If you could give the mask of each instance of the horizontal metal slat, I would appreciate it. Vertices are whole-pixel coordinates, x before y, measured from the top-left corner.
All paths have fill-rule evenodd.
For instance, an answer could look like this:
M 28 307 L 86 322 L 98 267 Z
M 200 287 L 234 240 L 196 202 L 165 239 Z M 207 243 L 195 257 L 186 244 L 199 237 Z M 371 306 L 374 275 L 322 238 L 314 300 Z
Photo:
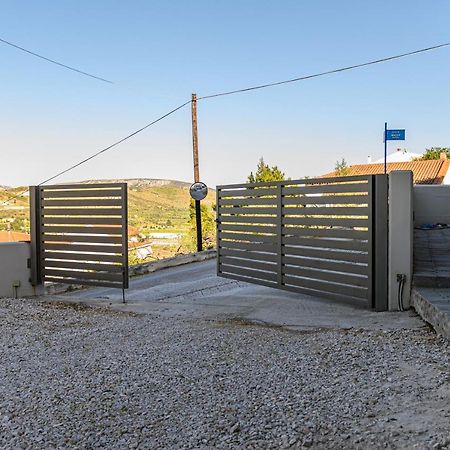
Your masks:
M 221 190 L 219 192 L 219 199 L 230 197 L 258 197 L 270 195 L 277 195 L 278 189 L 276 188 L 246 188 L 248 189 L 243 189 Z
M 288 255 L 297 255 L 307 257 L 325 259 L 333 260 L 338 261 L 347 261 L 361 263 L 368 263 L 368 253 L 358 253 L 342 251 L 337 251 L 321 249 L 299 247 L 287 246 L 283 246 L 283 254 L 287 256 Z
M 119 189 L 100 189 L 90 190 L 86 189 L 76 190 L 46 190 L 42 191 L 42 198 L 45 200 L 50 199 L 73 198 L 91 198 L 114 197 L 122 197 L 123 191 L 122 187 Z
M 268 281 L 277 281 L 277 276 L 276 272 L 266 272 L 245 268 L 230 266 L 224 264 L 220 264 L 220 271 L 226 273 L 230 273 L 243 276 L 252 277 L 250 278 L 260 279 Z
M 351 300 L 353 304 L 356 302 L 362 306 L 364 305 L 368 306 L 368 299 L 364 298 L 353 297 L 348 295 L 338 294 L 338 293 L 322 291 L 309 288 L 302 287 L 294 285 L 284 285 L 280 288 L 287 291 L 289 291 L 304 294 L 314 297 L 324 298 L 328 300 L 342 300 L 347 302 Z
M 368 227 L 369 222 L 367 218 L 342 218 L 328 217 L 320 218 L 300 217 L 296 217 L 286 216 L 282 218 L 283 225 L 287 224 L 300 225 L 310 225 L 327 226 L 356 227 L 361 228 Z
M 120 216 L 122 213 L 122 208 L 81 208 L 77 209 L 75 208 L 71 209 L 63 208 L 50 208 L 44 207 L 42 210 L 42 214 L 45 216 Z
M 359 264 L 348 261 L 347 262 L 330 260 L 314 259 L 306 257 L 292 256 L 287 255 L 282 257 L 283 264 L 289 265 L 287 264 L 298 266 L 315 268 L 320 269 L 353 274 L 368 275 L 369 273 L 369 269 L 367 264 Z
M 228 205 L 244 206 L 247 205 L 275 205 L 277 200 L 276 196 L 271 198 L 251 198 L 229 199 L 219 199 L 219 206 Z
M 48 268 L 44 268 L 44 275 L 69 278 L 74 278 L 86 280 L 100 280 L 121 282 L 123 279 L 122 273 L 112 273 L 89 271 L 85 272 L 81 271 L 61 270 Z
M 356 175 L 354 176 L 331 177 L 310 178 L 303 180 L 303 184 L 313 184 L 334 183 L 345 183 L 359 181 L 367 181 L 372 175 Z M 284 184 L 292 184 L 288 181 L 285 181 Z
M 285 195 L 293 195 L 333 193 L 339 194 L 342 193 L 353 193 L 368 192 L 369 186 L 367 182 L 355 182 L 353 183 L 346 183 L 324 184 L 307 185 L 303 186 L 295 187 L 283 187 L 282 194 Z
M 249 223 L 256 224 L 260 223 L 265 224 L 273 224 L 277 223 L 277 218 L 274 216 L 270 217 L 256 216 L 235 216 L 231 215 L 231 216 L 220 215 L 218 221 L 220 223 Z
M 273 235 L 247 234 L 243 233 L 231 232 L 225 232 L 219 231 L 218 235 L 220 240 L 225 240 L 223 239 L 231 240 L 248 241 L 258 243 L 273 243 L 277 241 L 277 236 Z
M 277 260 L 277 256 L 275 253 L 263 252 L 257 252 L 247 251 L 225 248 L 219 248 L 219 258 L 227 256 L 249 259 L 257 261 L 261 261 L 276 262 Z
M 119 283 L 115 282 L 102 281 L 98 280 L 93 281 L 74 278 L 61 278 L 53 277 L 48 275 L 44 275 L 43 278 L 44 281 L 51 282 L 69 284 L 89 286 L 105 287 L 109 287 L 121 289 L 122 287 L 122 282 Z
M 45 208 L 54 207 L 65 207 L 69 208 L 74 207 L 92 207 L 99 206 L 97 207 L 114 206 L 122 206 L 123 202 L 122 199 L 100 199 L 97 198 L 93 199 L 74 199 L 52 200 L 43 200 L 42 204 Z
M 308 279 L 306 278 L 301 278 L 289 275 L 285 275 L 283 278 L 284 284 L 290 284 L 301 287 L 315 289 L 319 291 L 334 293 L 335 294 L 346 295 L 363 299 L 366 299 L 368 295 L 368 290 L 364 288 L 344 285 L 336 283 L 331 283 Z
M 73 252 L 97 253 L 101 253 L 122 254 L 122 246 L 118 245 L 91 245 L 83 244 L 57 243 L 44 243 L 41 247 L 45 250 L 51 250 Z
M 92 226 L 67 226 L 63 225 L 59 226 L 44 225 L 42 228 L 42 233 L 64 233 L 87 234 L 96 234 L 119 235 L 123 235 L 123 228 L 119 226 L 110 227 Z
M 246 232 L 267 233 L 276 233 L 276 226 L 270 226 L 246 224 L 223 224 L 219 223 L 218 226 L 219 231 L 242 231 Z
M 283 244 L 292 245 L 298 245 L 310 247 L 318 247 L 332 249 L 341 249 L 359 251 L 368 251 L 368 241 L 355 240 L 331 239 L 326 239 L 311 237 L 283 236 L 282 241 Z
M 45 260 L 44 267 L 49 268 L 51 267 L 56 268 L 79 269 L 86 270 L 92 270 L 100 272 L 122 273 L 122 266 L 117 264 L 101 264 L 80 262 L 66 261 L 55 261 Z
M 366 206 L 353 207 L 339 206 L 341 207 L 322 206 L 318 207 L 314 205 L 310 205 L 305 207 L 290 206 L 292 207 L 287 206 L 283 207 L 283 215 L 287 215 L 291 214 L 312 216 L 321 215 L 348 216 L 362 216 L 367 217 L 369 214 L 369 208 Z
M 292 180 L 275 181 L 269 182 L 247 183 L 234 184 L 224 185 L 220 185 L 215 188 L 219 191 L 229 189 L 243 188 L 266 187 L 275 187 L 279 185 L 288 186 L 311 184 L 339 183 L 347 183 L 357 181 L 365 181 L 369 179 L 372 175 L 360 175 L 356 176 L 334 177 L 312 178 Z
M 243 208 L 232 206 L 222 207 L 224 206 L 219 206 L 218 211 L 220 215 L 227 214 L 234 214 L 257 215 L 275 215 L 278 211 L 276 207 L 249 207 Z
M 218 244 L 219 248 L 230 248 L 246 250 L 253 251 L 272 252 L 276 252 L 276 243 L 256 243 L 252 242 L 232 241 L 225 240 L 219 239 Z
M 111 217 L 90 217 L 86 218 L 80 217 L 42 217 L 42 223 L 45 225 L 57 225 L 61 224 L 66 225 L 86 225 L 84 226 L 93 225 L 122 225 L 122 217 L 115 218 Z
M 282 231 L 283 235 L 308 236 L 314 236 L 326 238 L 328 237 L 333 238 L 345 238 L 367 240 L 369 236 L 368 230 L 338 229 L 340 228 L 319 228 L 305 227 L 283 226 Z
M 314 196 L 286 197 L 282 197 L 282 205 L 294 205 L 301 204 L 299 205 L 314 204 L 341 204 L 346 205 L 363 204 L 367 204 L 370 200 L 369 195 L 326 195 L 322 196 Z
M 105 236 L 83 235 L 75 235 L 77 236 L 66 234 L 42 234 L 41 237 L 42 241 L 51 242 L 83 242 L 95 244 L 101 243 L 120 244 L 122 243 L 122 237 L 118 236 Z
M 114 254 L 104 254 L 96 253 L 98 254 L 76 253 L 71 253 L 46 251 L 44 250 L 42 255 L 45 260 L 47 265 L 47 260 L 51 259 L 66 260 L 71 260 L 91 262 L 106 262 L 123 263 L 123 256 Z
M 239 281 L 246 282 L 253 284 L 262 285 L 267 287 L 271 287 L 275 288 L 277 287 L 276 282 L 259 279 L 257 280 L 252 278 L 241 276 L 233 273 L 223 273 L 219 271 L 219 275 L 224 278 L 231 279 Z
M 82 190 L 103 189 L 121 189 L 126 188 L 127 184 L 125 183 L 86 183 L 82 184 L 80 183 L 78 184 L 69 184 L 45 185 L 41 186 L 41 190 L 46 192 L 66 190 Z
M 221 256 L 220 261 L 221 264 L 230 265 L 246 268 L 263 270 L 271 272 L 277 272 L 277 265 L 273 263 L 257 261 L 250 259 L 245 259 L 233 257 L 225 256 Z
M 368 287 L 368 277 L 363 276 L 359 276 L 351 274 L 332 272 L 328 272 L 321 269 L 312 269 L 307 267 L 287 266 L 283 266 L 283 273 L 286 275 L 293 275 L 308 278 L 324 281 L 328 281 L 333 282 L 361 287 Z

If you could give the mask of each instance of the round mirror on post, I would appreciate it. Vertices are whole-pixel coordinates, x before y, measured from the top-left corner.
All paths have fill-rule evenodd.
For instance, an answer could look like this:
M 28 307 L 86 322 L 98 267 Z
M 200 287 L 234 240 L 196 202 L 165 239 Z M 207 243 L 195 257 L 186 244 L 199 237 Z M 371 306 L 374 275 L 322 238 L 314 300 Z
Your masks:
M 190 193 L 191 197 L 195 200 L 202 200 L 206 197 L 208 193 L 208 189 L 205 183 L 201 182 L 196 182 L 190 186 Z

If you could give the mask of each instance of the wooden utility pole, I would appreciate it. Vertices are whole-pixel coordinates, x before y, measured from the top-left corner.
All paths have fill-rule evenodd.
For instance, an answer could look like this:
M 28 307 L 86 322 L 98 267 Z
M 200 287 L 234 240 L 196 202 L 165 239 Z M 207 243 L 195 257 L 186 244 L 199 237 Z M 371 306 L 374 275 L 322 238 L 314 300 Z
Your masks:
M 194 183 L 200 182 L 199 168 L 198 145 L 197 113 L 197 98 L 196 94 L 192 94 L 191 108 L 192 118 L 192 128 L 193 150 L 194 178 Z M 202 251 L 202 234 L 201 211 L 201 205 L 200 200 L 195 200 L 196 221 L 197 241 L 197 251 Z

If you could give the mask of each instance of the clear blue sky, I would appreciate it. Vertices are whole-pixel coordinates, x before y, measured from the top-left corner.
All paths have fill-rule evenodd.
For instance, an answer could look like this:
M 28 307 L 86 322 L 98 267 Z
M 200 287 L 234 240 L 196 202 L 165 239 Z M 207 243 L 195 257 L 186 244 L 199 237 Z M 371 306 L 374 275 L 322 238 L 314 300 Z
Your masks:
M 192 91 L 200 95 L 319 72 L 449 41 L 450 2 L 409 0 L 367 2 L 326 0 L 306 1 L 295 0 L 135 1 L 78 0 L 62 1 L 3 0 L 0 37 L 57 60 L 114 81 L 111 85 L 75 74 L 0 44 L 0 142 L 1 148 L 0 185 L 34 184 L 144 125 L 189 97 Z M 295 84 L 205 101 L 199 104 L 200 167 L 202 179 L 211 185 L 243 181 L 262 155 L 269 164 L 276 164 L 292 178 L 317 175 L 333 169 L 336 160 L 343 157 L 350 163 L 365 163 L 369 154 L 375 159 L 383 156 L 382 131 L 385 120 L 394 128 L 407 128 L 407 141 L 399 144 L 413 152 L 422 152 L 426 146 L 450 146 L 450 47 L 435 52 Z M 91 178 L 146 177 L 192 180 L 190 112 L 188 107 L 131 140 L 59 179 L 75 181 Z

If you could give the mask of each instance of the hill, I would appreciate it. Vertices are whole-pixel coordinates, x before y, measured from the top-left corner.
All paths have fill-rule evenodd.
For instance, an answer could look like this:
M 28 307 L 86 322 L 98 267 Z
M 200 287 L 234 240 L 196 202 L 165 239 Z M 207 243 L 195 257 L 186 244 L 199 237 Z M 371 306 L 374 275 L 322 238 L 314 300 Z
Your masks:
M 176 180 L 150 179 L 141 178 L 135 179 L 87 180 L 81 184 L 117 182 L 126 182 L 128 186 L 129 227 L 136 230 L 137 240 L 143 243 L 148 242 L 150 235 L 154 236 L 158 233 L 171 233 L 181 236 L 175 241 L 171 240 L 171 250 L 168 255 L 162 251 L 164 247 L 164 238 L 160 239 L 155 248 L 160 247 L 161 252 L 155 252 L 164 256 L 170 256 L 175 247 L 179 248 L 190 232 L 190 196 L 189 191 L 190 183 Z M 6 230 L 10 228 L 16 231 L 29 232 L 28 194 L 12 201 L 5 201 L 11 196 L 16 195 L 27 188 L 21 187 L 0 189 L 0 230 Z M 210 189 L 207 198 L 202 202 L 213 215 L 212 206 L 215 202 L 215 191 Z

